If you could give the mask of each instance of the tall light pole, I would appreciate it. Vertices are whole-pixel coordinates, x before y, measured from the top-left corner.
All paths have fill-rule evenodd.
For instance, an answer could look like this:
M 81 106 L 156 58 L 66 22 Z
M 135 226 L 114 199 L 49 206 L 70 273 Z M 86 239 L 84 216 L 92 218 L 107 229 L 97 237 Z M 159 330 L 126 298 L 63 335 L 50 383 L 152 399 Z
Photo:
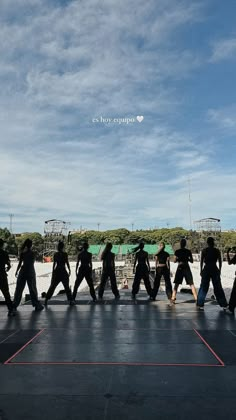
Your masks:
M 10 226 L 9 228 L 11 235 L 13 231 L 12 226 L 13 228 L 13 220 L 14 214 L 10 213 L 12 214 L 9 214 L 10 222 Z
M 98 229 L 99 232 L 100 223 L 101 222 L 97 223 Z
M 133 231 L 134 225 L 133 221 L 131 225 L 132 227 L 132 233 Z
M 192 230 L 192 206 L 191 202 L 192 204 L 191 195 L 191 180 L 192 179 L 188 178 L 188 190 L 189 206 L 189 218 L 190 230 Z

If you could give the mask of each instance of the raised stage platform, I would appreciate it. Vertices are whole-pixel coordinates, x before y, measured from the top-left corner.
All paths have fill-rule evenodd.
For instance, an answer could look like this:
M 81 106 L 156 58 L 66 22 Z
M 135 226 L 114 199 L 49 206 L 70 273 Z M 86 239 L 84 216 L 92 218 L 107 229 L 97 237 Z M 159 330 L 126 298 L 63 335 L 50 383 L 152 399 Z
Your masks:
M 114 301 L 111 293 L 107 290 L 103 302 L 91 303 L 88 293 L 79 293 L 76 307 L 68 307 L 64 296 L 55 297 L 46 309 L 39 313 L 32 311 L 32 307 L 28 304 L 20 306 L 16 317 L 8 319 L 6 308 L 0 305 L 0 420 L 79 419 L 120 420 L 125 418 L 130 420 L 183 419 L 221 419 L 234 420 L 236 411 L 236 321 L 234 317 L 223 313 L 215 302 L 208 301 L 203 312 L 198 312 L 191 296 L 179 294 L 175 307 L 168 307 L 165 294 L 159 294 L 157 302 L 148 302 L 145 292 L 141 292 L 136 303 L 130 299 L 130 290 L 123 290 L 119 301 Z

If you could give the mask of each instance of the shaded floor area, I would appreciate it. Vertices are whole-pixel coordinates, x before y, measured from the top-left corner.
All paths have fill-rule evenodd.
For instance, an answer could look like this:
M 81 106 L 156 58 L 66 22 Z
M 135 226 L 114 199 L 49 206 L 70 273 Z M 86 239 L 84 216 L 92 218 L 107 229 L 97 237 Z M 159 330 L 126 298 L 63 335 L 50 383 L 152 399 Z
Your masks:
M 209 301 L 205 306 L 205 312 L 199 312 L 192 300 L 191 295 L 179 295 L 175 307 L 168 307 L 166 296 L 160 293 L 156 302 L 148 302 L 145 292 L 141 292 L 136 303 L 130 299 L 130 291 L 121 291 L 121 300 L 115 301 L 109 291 L 106 291 L 104 300 L 95 304 L 90 302 L 89 294 L 81 293 L 75 307 L 68 306 L 63 295 L 53 299 L 46 310 L 39 313 L 32 311 L 31 305 L 22 305 L 15 318 L 7 318 L 5 306 L 0 305 L 0 418 L 5 420 L 64 419 L 145 419 L 198 419 L 234 419 L 236 410 L 236 322 L 234 317 L 227 315 L 213 302 Z

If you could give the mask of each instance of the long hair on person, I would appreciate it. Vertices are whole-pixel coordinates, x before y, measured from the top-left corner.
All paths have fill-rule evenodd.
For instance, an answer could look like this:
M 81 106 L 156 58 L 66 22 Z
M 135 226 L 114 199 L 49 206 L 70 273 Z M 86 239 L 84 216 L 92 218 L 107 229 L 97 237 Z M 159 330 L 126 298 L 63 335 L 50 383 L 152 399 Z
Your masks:
M 140 242 L 138 246 L 136 246 L 133 250 L 132 248 L 131 253 L 135 253 L 140 250 L 143 250 L 144 248 L 144 243 L 142 242 Z
M 64 243 L 61 239 L 58 243 L 57 250 L 58 248 L 58 252 L 62 252 L 64 247 Z
M 83 250 L 87 251 L 89 247 L 89 246 L 88 242 L 84 242 L 82 246 L 82 252 Z
M 209 247 L 213 248 L 215 244 L 215 241 L 213 237 L 208 237 L 207 239 L 207 243 Z
M 24 251 L 27 247 L 27 249 L 31 249 L 32 247 L 32 240 L 28 238 L 27 238 L 22 245 L 21 250 L 22 251 Z
M 186 239 L 184 238 L 182 238 L 180 242 L 180 246 L 182 250 L 183 249 L 186 247 L 187 243 Z
M 159 250 L 158 251 L 156 254 L 157 255 L 163 250 L 165 250 L 165 244 L 163 241 L 159 243 L 161 244 L 159 245 L 163 245 L 163 247 Z
M 110 252 L 112 248 L 112 243 L 108 242 L 105 247 L 101 255 L 101 260 L 104 260 L 106 257 L 109 251 Z

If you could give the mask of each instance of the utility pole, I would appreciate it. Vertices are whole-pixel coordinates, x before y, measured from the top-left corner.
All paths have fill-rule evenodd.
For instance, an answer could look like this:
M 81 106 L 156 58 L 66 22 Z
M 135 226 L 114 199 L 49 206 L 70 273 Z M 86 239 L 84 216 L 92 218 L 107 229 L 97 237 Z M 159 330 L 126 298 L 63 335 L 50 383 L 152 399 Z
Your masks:
M 13 220 L 14 214 L 10 213 L 12 214 L 9 214 L 10 221 L 10 225 L 9 229 L 11 234 L 13 233 L 13 227 L 12 229 L 13 225 Z
M 98 229 L 99 232 L 100 224 L 101 223 L 97 223 Z
M 188 190 L 189 206 L 189 218 L 190 230 L 192 230 L 192 206 L 191 202 L 192 204 L 191 195 L 191 180 L 192 179 L 188 178 Z
M 132 228 L 132 231 L 133 233 L 134 223 L 131 224 Z

